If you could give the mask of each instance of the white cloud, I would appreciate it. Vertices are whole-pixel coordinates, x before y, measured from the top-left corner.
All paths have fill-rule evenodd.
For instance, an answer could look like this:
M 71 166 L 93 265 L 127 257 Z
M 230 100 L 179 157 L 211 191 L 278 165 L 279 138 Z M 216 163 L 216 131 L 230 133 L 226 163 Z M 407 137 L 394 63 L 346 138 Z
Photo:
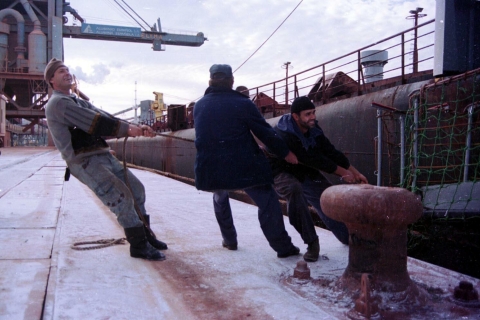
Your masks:
M 79 80 L 87 82 L 87 83 L 95 85 L 104 83 L 106 78 L 110 73 L 109 69 L 104 63 L 100 63 L 92 66 L 93 71 L 88 74 L 83 71 L 82 67 L 76 67 L 70 68 L 70 72 L 76 76 Z

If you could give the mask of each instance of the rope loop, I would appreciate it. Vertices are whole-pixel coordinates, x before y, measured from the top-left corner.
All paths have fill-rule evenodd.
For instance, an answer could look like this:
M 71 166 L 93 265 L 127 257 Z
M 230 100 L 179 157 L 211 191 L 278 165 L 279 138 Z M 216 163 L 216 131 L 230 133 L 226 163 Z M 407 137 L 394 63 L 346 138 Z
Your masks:
M 126 238 L 121 238 L 117 239 L 102 239 L 94 241 L 91 241 L 77 242 L 72 245 L 71 248 L 75 250 L 90 250 L 103 248 L 115 245 L 121 245 L 125 244 Z M 82 246 L 87 245 L 92 245 L 93 243 L 93 246 L 82 247 Z

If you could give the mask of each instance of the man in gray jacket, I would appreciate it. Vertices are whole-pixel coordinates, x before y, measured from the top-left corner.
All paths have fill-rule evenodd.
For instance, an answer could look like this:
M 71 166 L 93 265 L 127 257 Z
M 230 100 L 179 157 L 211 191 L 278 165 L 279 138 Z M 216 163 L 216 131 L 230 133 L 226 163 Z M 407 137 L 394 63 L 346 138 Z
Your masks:
M 127 168 L 125 172 L 123 165 L 114 157 L 110 154 L 108 145 L 102 136 L 128 137 L 145 136 L 153 136 L 155 132 L 149 127 L 144 125 L 140 126 L 133 125 L 114 117 L 72 94 L 72 77 L 67 66 L 60 60 L 52 59 L 46 67 L 44 74 L 45 81 L 53 88 L 53 92 L 45 108 L 48 126 L 54 142 L 66 163 L 71 174 L 90 188 L 103 203 L 115 214 L 120 225 L 124 228 L 127 240 L 130 244 L 130 255 L 133 257 L 159 261 L 165 259 L 164 254 L 157 250 L 167 249 L 167 245 L 157 239 L 149 227 L 149 217 L 146 213 L 145 206 L 145 190 L 143 185 Z M 136 203 L 143 219 L 135 212 Z M 124 183 L 127 177 L 130 188 Z

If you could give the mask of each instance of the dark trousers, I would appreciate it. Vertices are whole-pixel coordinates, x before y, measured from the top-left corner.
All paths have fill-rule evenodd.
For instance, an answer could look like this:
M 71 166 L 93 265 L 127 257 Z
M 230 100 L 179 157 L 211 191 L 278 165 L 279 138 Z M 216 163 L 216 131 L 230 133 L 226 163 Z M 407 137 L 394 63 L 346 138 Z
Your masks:
M 304 182 L 300 182 L 296 177 L 288 173 L 280 173 L 274 179 L 275 183 L 274 186 L 278 195 L 287 201 L 287 210 L 290 223 L 299 233 L 305 243 L 309 243 L 317 238 L 313 221 L 308 208 L 308 204 L 312 205 L 315 209 L 318 215 L 323 222 L 332 232 L 338 240 L 344 244 L 348 244 L 349 235 L 348 230 L 344 223 L 331 219 L 324 214 L 320 206 L 320 197 L 324 190 L 331 185 L 323 175 L 319 175 L 317 179 L 305 178 Z
M 286 231 L 280 205 L 276 193 L 271 185 L 262 185 L 244 189 L 244 190 L 250 198 L 254 201 L 258 208 L 258 218 L 262 230 L 271 247 L 279 254 L 283 254 L 291 251 L 293 245 L 290 237 Z M 233 220 L 231 207 L 229 201 L 228 191 L 222 190 L 218 190 L 213 193 L 213 201 L 215 214 L 223 239 L 226 244 L 237 244 L 237 235 Z

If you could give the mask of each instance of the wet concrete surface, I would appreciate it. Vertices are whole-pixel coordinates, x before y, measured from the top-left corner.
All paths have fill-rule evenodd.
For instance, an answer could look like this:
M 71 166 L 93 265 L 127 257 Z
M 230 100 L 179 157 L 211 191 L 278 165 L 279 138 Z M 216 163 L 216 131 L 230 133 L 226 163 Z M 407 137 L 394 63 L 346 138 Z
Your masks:
M 321 248 L 321 258 L 316 263 L 308 263 L 312 277 L 306 280 L 293 278 L 294 269 L 302 255 L 279 260 L 263 236 L 257 218 L 256 207 L 232 199 L 232 208 L 238 235 L 239 247 L 237 251 L 227 250 L 221 246 L 221 236 L 213 212 L 212 195 L 180 182 L 150 172 L 132 169 L 145 185 L 147 194 L 146 208 L 151 217 L 152 228 L 158 237 L 169 245 L 165 261 L 151 262 L 129 257 L 127 245 L 119 245 L 96 250 L 80 251 L 72 250 L 71 245 L 76 242 L 112 238 L 120 238 L 124 235 L 113 214 L 84 186 L 73 177 L 67 182 L 63 181 L 65 165 L 56 150 L 45 148 L 3 148 L 0 162 L 0 319 L 346 319 L 354 304 L 354 297 L 337 288 L 336 284 L 348 264 L 348 248 L 337 241 L 329 231 L 317 227 Z M 480 309 L 469 309 L 447 302 L 460 280 L 470 281 L 476 289 L 480 288 L 479 280 L 413 259 L 408 259 L 409 276 L 428 294 L 428 306 L 413 312 L 397 312 L 397 319 L 422 319 L 445 318 L 480 319 Z M 306 246 L 285 218 L 286 227 L 295 244 L 305 253 Z

